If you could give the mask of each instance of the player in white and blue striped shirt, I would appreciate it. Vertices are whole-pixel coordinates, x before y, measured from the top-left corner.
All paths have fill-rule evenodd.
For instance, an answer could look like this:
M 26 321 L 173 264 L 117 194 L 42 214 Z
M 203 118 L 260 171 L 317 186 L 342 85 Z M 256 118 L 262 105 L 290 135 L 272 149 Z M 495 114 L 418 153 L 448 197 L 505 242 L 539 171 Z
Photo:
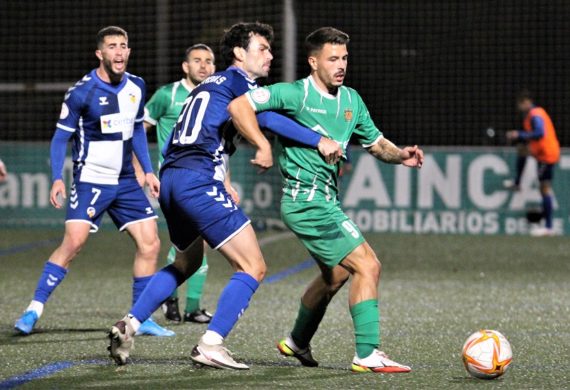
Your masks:
M 50 195 L 51 202 L 55 208 L 62 208 L 61 198 L 66 198 L 66 190 L 62 175 L 67 143 L 71 139 L 73 143 L 72 156 L 74 164 L 73 181 L 68 202 L 64 237 L 62 243 L 49 258 L 38 281 L 33 300 L 15 325 L 15 329 L 22 334 L 30 334 L 39 318 L 49 297 L 65 276 L 72 260 L 86 242 L 90 232 L 97 230 L 106 211 L 120 231 L 126 230 L 133 239 L 137 248 L 134 265 L 133 304 L 155 272 L 160 243 L 157 232 L 156 215 L 135 177 L 131 158 L 134 151 L 144 170 L 146 182 L 154 196 L 158 196 L 159 182 L 153 172 L 149 156 L 146 135 L 143 127 L 145 88 L 144 80 L 125 72 L 130 52 L 127 33 L 119 27 L 109 26 L 98 32 L 96 54 L 101 64 L 85 76 L 66 93 L 56 131 L 52 140 L 50 152 L 53 184 Z M 139 333 L 160 336 L 170 336 L 175 334 L 161 327 L 149 318 L 139 329 Z

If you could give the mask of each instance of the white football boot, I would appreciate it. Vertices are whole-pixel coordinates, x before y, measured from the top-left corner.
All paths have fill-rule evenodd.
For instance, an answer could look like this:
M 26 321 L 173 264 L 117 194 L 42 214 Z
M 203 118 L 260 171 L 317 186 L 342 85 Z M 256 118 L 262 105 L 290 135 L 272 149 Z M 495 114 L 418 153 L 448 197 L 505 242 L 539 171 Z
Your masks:
M 206 344 L 201 341 L 192 349 L 191 358 L 196 364 L 222 369 L 249 370 L 248 366 L 242 363 L 239 363 L 234 360 L 230 351 L 221 344 L 211 345 Z
M 533 237 L 546 237 L 555 236 L 556 234 L 554 230 L 550 228 L 542 227 L 537 227 L 530 230 L 530 235 Z
M 355 355 L 352 363 L 351 370 L 354 372 L 363 372 L 386 373 L 407 373 L 411 371 L 410 367 L 400 364 L 389 359 L 385 353 L 376 349 L 366 358 L 360 358 Z

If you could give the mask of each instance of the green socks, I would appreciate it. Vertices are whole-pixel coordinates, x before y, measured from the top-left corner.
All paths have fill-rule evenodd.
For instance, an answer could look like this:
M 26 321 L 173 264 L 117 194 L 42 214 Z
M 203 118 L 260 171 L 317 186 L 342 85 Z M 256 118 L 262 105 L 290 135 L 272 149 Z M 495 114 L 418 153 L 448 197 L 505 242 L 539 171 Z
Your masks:
M 378 307 L 378 302 L 375 298 L 369 300 L 361 301 L 350 308 L 351 315 L 353 320 L 355 335 L 356 349 L 356 353 L 359 358 L 367 358 L 379 344 L 380 338 L 380 319 Z
M 204 254 L 201 267 L 187 280 L 187 294 L 185 312 L 187 313 L 191 313 L 200 309 L 200 302 L 203 292 L 204 285 L 207 277 L 208 267 L 207 260 L 207 256 Z
M 291 336 L 296 345 L 300 348 L 306 348 L 309 344 L 317 329 L 326 311 L 328 301 L 325 299 L 314 308 L 310 309 L 308 308 L 301 302 L 297 318 L 293 329 L 291 333 Z

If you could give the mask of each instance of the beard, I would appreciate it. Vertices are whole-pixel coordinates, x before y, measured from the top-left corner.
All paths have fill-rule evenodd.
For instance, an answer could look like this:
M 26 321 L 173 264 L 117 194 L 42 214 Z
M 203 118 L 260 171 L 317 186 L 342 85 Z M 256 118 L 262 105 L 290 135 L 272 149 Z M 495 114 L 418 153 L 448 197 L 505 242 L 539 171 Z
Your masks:
M 103 59 L 103 66 L 112 83 L 115 84 L 119 83 L 121 81 L 126 69 L 127 61 L 128 60 L 124 60 L 124 67 L 122 72 L 115 72 L 113 69 L 113 61 L 108 59 Z

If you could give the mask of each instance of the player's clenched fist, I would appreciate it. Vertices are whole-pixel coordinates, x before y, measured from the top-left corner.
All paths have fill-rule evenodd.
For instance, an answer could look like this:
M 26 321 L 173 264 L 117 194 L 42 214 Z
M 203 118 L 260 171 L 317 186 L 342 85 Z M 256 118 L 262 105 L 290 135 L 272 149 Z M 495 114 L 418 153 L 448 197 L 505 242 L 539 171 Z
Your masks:
M 160 182 L 156 176 L 152 173 L 147 173 L 145 176 L 146 183 L 149 187 L 151 196 L 155 198 L 158 198 L 160 190 Z
M 267 146 L 268 147 L 262 147 L 258 148 L 254 159 L 250 160 L 252 164 L 260 168 L 260 172 L 264 172 L 273 166 L 273 159 L 271 147 Z
M 342 149 L 339 144 L 335 141 L 331 139 L 325 137 L 321 137 L 317 147 L 319 152 L 324 158 L 327 163 L 333 165 L 339 161 L 342 156 Z
M 64 202 L 60 202 L 60 198 L 62 199 L 66 199 L 66 191 L 64 182 L 60 179 L 54 181 L 50 193 L 50 201 L 53 206 L 58 209 L 62 208 Z
M 414 167 L 421 168 L 423 164 L 424 158 L 424 154 L 422 150 L 416 145 L 412 147 L 409 146 L 402 149 L 401 152 L 402 164 L 409 167 Z

